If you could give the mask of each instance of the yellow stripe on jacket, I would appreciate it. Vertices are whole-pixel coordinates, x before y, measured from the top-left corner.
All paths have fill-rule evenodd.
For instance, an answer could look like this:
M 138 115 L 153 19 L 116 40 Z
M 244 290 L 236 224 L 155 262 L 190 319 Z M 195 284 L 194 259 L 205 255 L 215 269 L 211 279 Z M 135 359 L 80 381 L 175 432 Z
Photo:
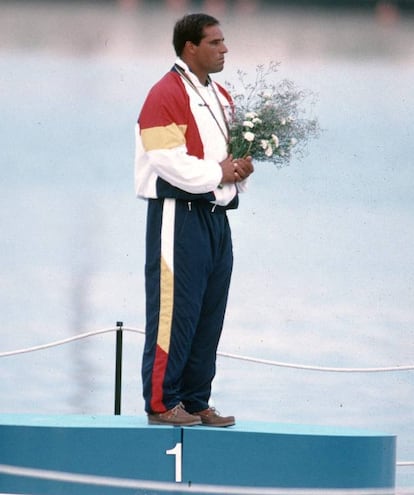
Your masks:
M 179 125 L 175 123 L 168 124 L 170 125 L 146 128 L 141 130 L 141 138 L 143 146 L 146 151 L 161 149 L 172 149 L 186 144 L 185 133 L 187 129 L 187 124 Z

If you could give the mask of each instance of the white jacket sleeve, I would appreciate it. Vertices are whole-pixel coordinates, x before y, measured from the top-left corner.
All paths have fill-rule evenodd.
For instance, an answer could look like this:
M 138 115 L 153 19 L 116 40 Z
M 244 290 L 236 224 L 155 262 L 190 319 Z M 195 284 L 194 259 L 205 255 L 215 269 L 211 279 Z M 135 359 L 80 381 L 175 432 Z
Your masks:
M 221 181 L 222 175 L 221 167 L 217 161 L 209 159 L 202 160 L 187 154 L 186 146 L 181 146 L 174 148 L 145 151 L 141 140 L 139 127 L 137 123 L 135 131 L 136 144 L 135 159 L 135 184 L 136 194 L 143 197 L 152 198 L 156 198 L 156 183 L 158 176 L 172 185 L 192 194 L 201 194 L 216 190 Z
M 188 155 L 185 146 L 181 146 L 177 148 L 158 150 L 152 150 L 147 153 L 147 163 L 157 175 L 168 182 L 172 185 L 190 193 L 199 194 L 214 191 L 221 182 L 222 172 L 220 165 L 215 160 L 199 159 L 196 157 Z

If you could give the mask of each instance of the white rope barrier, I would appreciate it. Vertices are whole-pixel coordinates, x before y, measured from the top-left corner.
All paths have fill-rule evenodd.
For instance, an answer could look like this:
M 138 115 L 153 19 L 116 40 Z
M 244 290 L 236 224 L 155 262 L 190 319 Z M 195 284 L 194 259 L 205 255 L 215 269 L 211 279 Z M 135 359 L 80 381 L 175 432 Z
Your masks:
M 84 339 L 90 337 L 102 334 L 107 333 L 118 331 L 118 328 L 111 327 L 109 328 L 83 333 L 75 336 L 45 344 L 35 346 L 27 348 L 10 351 L 2 352 L 0 354 L 0 358 L 13 356 L 28 353 L 34 352 L 46 349 L 63 345 Z
M 327 372 L 346 373 L 367 373 L 401 371 L 407 371 L 414 370 L 414 365 L 410 365 L 387 367 L 355 368 L 318 366 L 289 363 L 277 361 L 238 355 L 224 352 L 219 352 L 218 354 L 224 357 L 250 362 L 267 365 L 311 371 Z
M 222 357 L 248 362 L 278 367 L 291 368 L 309 371 L 345 373 L 369 373 L 409 371 L 414 370 L 414 364 L 410 365 L 402 365 L 386 367 L 334 367 L 298 364 L 257 358 L 219 351 L 217 354 Z M 145 334 L 144 330 L 136 328 L 122 327 L 120 328 L 112 327 L 84 333 L 72 337 L 45 344 L 27 348 L 3 352 L 0 353 L 0 358 L 8 357 L 47 349 L 102 334 L 119 331 L 121 329 L 124 331 L 141 334 Z
M 366 489 L 308 489 L 286 488 L 248 487 L 193 484 L 190 486 L 184 483 L 159 482 L 143 480 L 90 475 L 37 469 L 0 464 L 0 473 L 8 475 L 34 478 L 53 481 L 64 482 L 130 489 L 153 490 L 160 492 L 200 493 L 207 494 L 246 495 L 363 495 L 414 495 L 414 488 Z

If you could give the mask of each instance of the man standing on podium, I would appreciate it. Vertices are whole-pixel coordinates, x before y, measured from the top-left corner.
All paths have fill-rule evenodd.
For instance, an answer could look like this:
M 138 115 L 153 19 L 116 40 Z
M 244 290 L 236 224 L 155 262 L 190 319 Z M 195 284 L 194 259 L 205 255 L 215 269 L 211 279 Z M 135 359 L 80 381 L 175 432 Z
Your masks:
M 209 403 L 212 382 L 216 372 L 216 353 L 223 326 L 233 263 L 232 240 L 226 210 L 238 208 L 239 193 L 245 191 L 247 177 L 253 172 L 252 157 L 234 159 L 228 152 L 229 128 L 228 120 L 232 109 L 232 99 L 225 89 L 210 78 L 210 74 L 222 71 L 227 50 L 218 19 L 205 14 L 190 14 L 177 21 L 174 29 L 173 43 L 177 58 L 173 67 L 148 93 L 137 122 L 136 132 L 135 182 L 137 195 L 148 200 L 146 243 L 145 281 L 146 297 L 146 333 L 142 367 L 143 392 L 149 424 L 184 426 L 202 425 L 218 427 L 235 425 L 235 416 L 222 416 Z

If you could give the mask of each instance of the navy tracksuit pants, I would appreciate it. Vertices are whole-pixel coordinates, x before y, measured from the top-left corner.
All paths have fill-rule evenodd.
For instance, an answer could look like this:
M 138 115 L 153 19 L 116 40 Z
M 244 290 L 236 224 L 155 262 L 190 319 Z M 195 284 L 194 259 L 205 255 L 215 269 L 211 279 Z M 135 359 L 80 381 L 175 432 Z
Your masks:
M 211 385 L 216 369 L 216 352 L 222 330 L 232 270 L 233 260 L 231 233 L 225 209 L 200 200 L 190 202 L 168 198 L 148 200 L 145 273 L 146 295 L 146 333 L 142 367 L 143 391 L 146 412 L 164 412 L 182 402 L 188 412 L 197 412 L 207 408 L 211 392 Z

